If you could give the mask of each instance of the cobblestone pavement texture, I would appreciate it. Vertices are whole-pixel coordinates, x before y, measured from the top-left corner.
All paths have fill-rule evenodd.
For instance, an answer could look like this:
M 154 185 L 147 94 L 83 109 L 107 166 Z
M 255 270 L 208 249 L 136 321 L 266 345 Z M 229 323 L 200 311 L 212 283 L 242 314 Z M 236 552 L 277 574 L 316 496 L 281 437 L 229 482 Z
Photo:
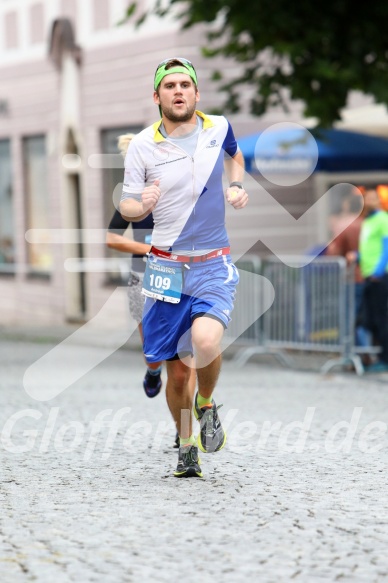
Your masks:
M 215 396 L 217 404 L 224 403 L 219 413 L 228 431 L 228 445 L 216 454 L 201 454 L 204 479 L 177 480 L 172 474 L 177 462 L 177 450 L 173 448 L 174 430 L 163 394 L 148 400 L 141 389 L 144 367 L 140 352 L 121 348 L 58 396 L 46 402 L 32 399 L 23 388 L 23 372 L 54 345 L 6 337 L 1 343 L 1 377 L 0 570 L 0 583 L 135 582 L 223 582 L 258 581 L 263 583 L 341 581 L 373 583 L 388 581 L 387 454 L 388 384 L 381 375 L 359 377 L 350 373 L 333 372 L 325 376 L 315 372 L 290 370 L 277 363 L 251 362 L 241 368 L 225 358 Z

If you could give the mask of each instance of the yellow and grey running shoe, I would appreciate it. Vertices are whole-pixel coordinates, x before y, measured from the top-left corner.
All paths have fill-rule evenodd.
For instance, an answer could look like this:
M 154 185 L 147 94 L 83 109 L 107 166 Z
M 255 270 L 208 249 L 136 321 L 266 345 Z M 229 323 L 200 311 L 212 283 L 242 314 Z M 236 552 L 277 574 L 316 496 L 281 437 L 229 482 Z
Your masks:
M 198 454 L 198 448 L 194 445 L 188 445 L 179 448 L 178 459 L 178 464 L 176 469 L 174 472 L 174 476 L 179 478 L 186 477 L 203 477 L 203 475 L 200 466 L 200 460 Z
M 200 432 L 197 439 L 199 448 L 205 453 L 210 453 L 218 451 L 224 447 L 227 438 L 226 433 L 223 429 L 218 414 L 218 409 L 223 405 L 216 406 L 216 405 L 213 399 L 211 405 L 200 408 L 197 403 L 197 393 L 195 398 L 194 407 L 194 413 L 196 418 L 200 423 Z

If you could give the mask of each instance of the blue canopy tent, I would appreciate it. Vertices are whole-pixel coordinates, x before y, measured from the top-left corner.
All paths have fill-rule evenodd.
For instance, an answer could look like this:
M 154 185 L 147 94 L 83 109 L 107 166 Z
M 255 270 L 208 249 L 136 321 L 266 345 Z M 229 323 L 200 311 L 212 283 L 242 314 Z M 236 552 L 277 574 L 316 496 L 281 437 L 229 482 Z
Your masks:
M 257 172 L 259 165 L 272 163 L 272 169 L 275 173 L 276 164 L 279 165 L 280 172 L 291 171 L 297 171 L 299 162 L 303 167 L 303 162 L 312 166 L 312 170 L 332 172 L 347 172 L 388 170 L 388 139 L 368 135 L 354 132 L 335 129 L 317 129 L 308 131 L 301 127 L 280 130 L 270 129 L 243 137 L 237 140 L 245 159 L 247 172 Z

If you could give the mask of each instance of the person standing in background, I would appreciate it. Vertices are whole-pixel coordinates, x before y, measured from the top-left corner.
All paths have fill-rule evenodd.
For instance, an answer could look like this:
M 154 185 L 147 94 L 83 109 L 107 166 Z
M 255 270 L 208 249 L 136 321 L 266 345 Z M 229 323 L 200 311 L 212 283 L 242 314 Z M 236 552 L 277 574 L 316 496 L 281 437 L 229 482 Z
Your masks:
M 347 223 L 351 215 L 355 219 L 333 239 L 326 249 L 325 256 L 336 256 L 347 257 L 348 253 L 352 252 L 357 253 L 359 248 L 359 242 L 361 227 L 365 214 L 363 207 L 363 196 L 357 192 L 351 194 L 347 201 L 348 207 Z M 359 264 L 356 262 L 354 273 L 355 299 L 355 342 L 358 347 L 366 347 L 371 345 L 371 336 L 369 332 L 360 322 L 361 313 L 363 310 L 363 298 L 365 283 L 364 277 L 362 276 Z M 366 354 L 361 357 L 364 365 L 370 364 L 370 356 Z
M 370 330 L 376 343 L 382 348 L 378 361 L 366 367 L 366 372 L 383 372 L 388 371 L 388 213 L 382 210 L 379 196 L 375 188 L 367 188 L 364 195 L 364 218 L 361 227 L 358 253 L 350 252 L 346 255 L 349 261 L 358 261 L 362 277 L 365 279 L 365 284 L 363 298 L 363 307 L 366 327 Z

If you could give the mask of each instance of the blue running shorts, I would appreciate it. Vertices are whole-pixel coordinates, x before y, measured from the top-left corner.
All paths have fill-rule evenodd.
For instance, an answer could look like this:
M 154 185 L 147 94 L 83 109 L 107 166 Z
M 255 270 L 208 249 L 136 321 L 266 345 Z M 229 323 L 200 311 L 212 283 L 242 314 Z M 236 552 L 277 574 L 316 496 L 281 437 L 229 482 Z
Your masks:
M 163 265 L 181 267 L 183 276 L 183 285 L 180 303 L 175 304 L 146 297 L 143 314 L 144 355 L 148 362 L 157 362 L 175 358 L 179 355 L 192 354 L 191 329 L 192 322 L 196 317 L 205 316 L 217 319 L 227 328 L 233 308 L 236 289 L 239 279 L 238 270 L 231 260 L 230 255 L 225 255 L 200 263 L 189 263 L 190 270 L 181 263 L 168 261 L 151 256 L 153 260 Z

